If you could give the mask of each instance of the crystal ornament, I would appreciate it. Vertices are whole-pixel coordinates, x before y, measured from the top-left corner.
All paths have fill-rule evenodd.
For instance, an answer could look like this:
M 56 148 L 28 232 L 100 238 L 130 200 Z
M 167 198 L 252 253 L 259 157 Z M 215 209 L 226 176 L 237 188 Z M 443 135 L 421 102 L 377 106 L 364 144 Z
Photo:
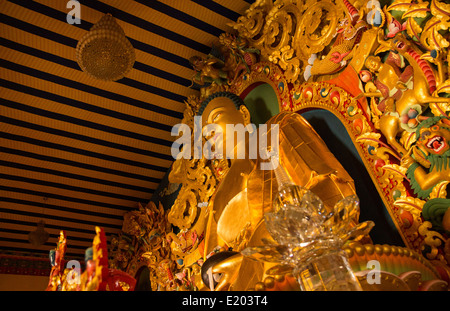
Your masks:
M 258 260 L 278 263 L 282 266 L 290 266 L 302 290 L 313 291 L 320 291 L 331 290 L 335 291 L 362 290 L 350 267 L 346 253 L 342 247 L 347 240 L 359 240 L 370 232 L 374 225 L 371 221 L 355 224 L 359 216 L 359 201 L 356 195 L 349 196 L 337 202 L 332 212 L 328 212 L 320 198 L 310 191 L 292 183 L 290 179 L 282 167 L 274 163 L 277 159 L 272 157 L 272 162 L 278 184 L 278 192 L 273 202 L 273 211 L 265 214 L 265 225 L 274 241 L 265 241 L 264 245 L 246 248 L 242 253 L 251 258 Z

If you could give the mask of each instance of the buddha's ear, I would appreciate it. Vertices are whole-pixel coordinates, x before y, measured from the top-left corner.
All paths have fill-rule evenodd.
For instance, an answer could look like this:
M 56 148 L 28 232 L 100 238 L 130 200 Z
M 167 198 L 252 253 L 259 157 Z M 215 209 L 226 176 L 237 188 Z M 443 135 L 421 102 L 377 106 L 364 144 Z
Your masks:
M 239 110 L 242 115 L 244 119 L 244 125 L 250 124 L 251 122 L 250 123 L 251 118 L 250 113 L 248 109 L 245 105 L 241 105 L 239 108 Z

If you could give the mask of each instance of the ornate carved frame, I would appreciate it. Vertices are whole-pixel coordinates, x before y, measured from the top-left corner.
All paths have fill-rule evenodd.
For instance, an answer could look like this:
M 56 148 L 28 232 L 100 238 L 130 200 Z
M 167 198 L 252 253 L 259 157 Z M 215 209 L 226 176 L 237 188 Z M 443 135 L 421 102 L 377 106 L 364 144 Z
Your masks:
M 447 181 L 436 186 L 431 196 L 424 200 L 417 197 L 411 189 L 410 181 L 406 175 L 407 169 L 401 165 L 402 157 L 388 142 L 378 126 L 379 117 L 369 110 L 369 100 L 364 93 L 364 86 L 358 75 L 364 67 L 364 63 L 367 57 L 375 54 L 375 50 L 380 48 L 379 31 L 383 25 L 367 25 L 358 44 L 351 47 L 354 56 L 338 72 L 305 82 L 301 75 L 308 65 L 307 52 L 299 46 L 300 30 L 308 15 L 316 8 L 323 10 L 326 3 L 337 10 L 336 16 L 343 16 L 345 10 L 339 3 L 347 5 L 351 16 L 352 8 L 356 10 L 348 1 L 337 1 L 325 0 L 316 1 L 256 1 L 237 22 L 232 25 L 242 37 L 248 40 L 250 46 L 261 49 L 261 62 L 252 65 L 250 72 L 245 72 L 230 83 L 230 90 L 244 98 L 252 88 L 262 83 L 269 83 L 277 94 L 280 111 L 302 112 L 309 109 L 325 109 L 334 114 L 344 125 L 395 225 L 406 246 L 422 254 L 437 266 L 449 271 L 450 257 L 450 242 L 446 235 L 434 230 L 431 223 L 422 218 L 422 208 L 427 199 L 445 197 Z M 364 7 L 364 1 L 350 1 L 358 5 L 360 14 L 366 16 L 374 11 Z M 443 5 L 435 0 L 422 4 L 421 10 L 430 5 L 432 14 L 436 14 L 436 5 Z M 381 8 L 377 8 L 384 19 L 394 20 L 388 11 L 396 8 Z M 447 81 L 441 84 L 441 90 L 445 89 Z M 330 22 L 333 26 L 337 22 L 333 17 Z M 295 18 L 299 28 L 293 27 Z M 401 1 L 393 1 L 392 7 Z M 450 11 L 445 13 L 447 19 L 450 15 Z M 405 138 L 411 140 L 413 133 Z M 402 8 L 402 10 L 412 10 L 413 8 Z M 322 51 L 316 47 L 313 52 Z M 424 60 L 428 54 L 424 53 Z
M 406 246 L 402 250 L 386 245 L 365 245 L 360 249 L 346 249 L 352 254 L 394 257 L 416 257 L 422 260 L 420 253 L 434 265 L 429 270 L 439 271 L 441 278 L 450 281 L 450 239 L 436 230 L 431 222 L 423 218 L 422 209 L 427 200 L 434 198 L 444 198 L 447 194 L 445 187 L 450 179 L 437 185 L 427 199 L 420 199 L 412 190 L 406 167 L 402 166 L 402 156 L 387 139 L 380 127 L 381 114 L 373 108 L 375 90 L 368 88 L 369 83 L 360 77 L 368 57 L 390 49 L 385 47 L 394 40 L 380 37 L 380 30 L 387 32 L 386 24 L 390 23 L 396 26 L 395 19 L 389 12 L 398 8 L 407 12 L 398 19 L 405 18 L 410 24 L 409 28 L 398 31 L 414 36 L 410 31 L 416 22 L 412 18 L 414 14 L 430 14 L 446 22 L 440 26 L 447 34 L 450 26 L 450 5 L 446 6 L 436 0 L 414 4 L 407 1 L 393 0 L 390 7 L 365 6 L 370 3 L 380 3 L 376 0 L 257 0 L 236 23 L 230 24 L 238 33 L 234 35 L 226 34 L 219 36 L 219 42 L 226 52 L 222 60 L 213 55 L 190 58 L 196 72 L 192 82 L 210 82 L 200 88 L 200 98 L 195 96 L 188 98 L 182 122 L 193 127 L 193 117 L 201 103 L 209 94 L 220 91 L 229 91 L 245 98 L 256 86 L 266 83 L 271 85 L 277 97 L 280 111 L 302 112 L 312 109 L 324 109 L 335 115 L 345 127 L 391 218 Z M 182 230 L 175 235 L 169 226 L 161 226 L 160 242 L 169 236 L 170 244 L 157 260 L 150 260 L 155 272 L 155 282 L 170 289 L 174 288 L 172 272 L 182 269 L 180 274 L 187 289 L 192 285 L 185 275 L 198 275 L 197 252 L 201 252 L 204 236 L 195 230 L 203 226 L 196 221 L 213 195 L 216 187 L 228 169 L 226 162 L 210 163 L 204 159 L 194 160 L 183 159 L 175 161 L 169 176 L 169 182 L 182 185 L 175 202 L 169 210 L 155 214 Z M 435 53 L 427 46 L 428 52 L 421 54 L 426 63 L 438 60 L 431 55 L 444 55 L 450 63 L 446 49 L 434 45 Z M 436 98 L 450 89 L 450 79 L 437 85 Z M 411 131 L 402 136 L 408 149 L 415 143 L 415 132 Z M 429 104 L 433 113 L 443 110 L 450 111 L 450 105 Z M 381 19 L 379 24 L 362 21 L 372 15 L 378 14 Z M 316 63 L 311 60 L 311 54 L 318 54 L 318 73 L 312 71 Z M 303 76 L 309 69 L 313 78 L 304 80 Z M 395 261 L 408 268 L 413 267 L 402 260 Z M 151 247 L 145 254 L 153 259 Z M 342 37 L 337 36 L 336 28 L 341 29 Z M 125 256 L 136 260 L 136 253 Z M 427 27 L 423 39 L 430 34 Z M 442 36 L 441 44 L 447 40 Z M 145 219 L 143 213 L 138 219 Z

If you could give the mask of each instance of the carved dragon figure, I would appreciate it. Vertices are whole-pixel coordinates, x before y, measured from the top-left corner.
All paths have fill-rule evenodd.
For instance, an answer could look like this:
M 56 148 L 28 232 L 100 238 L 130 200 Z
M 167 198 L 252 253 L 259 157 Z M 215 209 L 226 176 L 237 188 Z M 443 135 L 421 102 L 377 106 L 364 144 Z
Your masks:
M 416 145 L 411 149 L 412 156 L 408 155 L 410 164 L 406 173 L 411 182 L 411 187 L 418 196 L 423 199 L 428 198 L 430 194 L 438 184 L 448 182 L 450 178 L 450 118 L 442 116 L 436 116 L 423 121 L 418 127 L 416 131 Z M 436 229 L 450 231 L 450 199 L 446 198 L 433 198 L 424 204 L 422 212 L 424 219 L 430 221 Z
M 350 59 L 352 59 L 355 45 L 359 43 L 363 33 L 367 28 L 367 23 L 364 21 L 359 19 L 359 13 L 354 6 L 350 4 L 347 0 L 342 0 L 345 6 L 349 17 L 341 22 L 337 30 L 337 37 L 328 54 L 322 59 L 315 59 L 310 70 L 311 76 L 333 74 L 346 67 Z

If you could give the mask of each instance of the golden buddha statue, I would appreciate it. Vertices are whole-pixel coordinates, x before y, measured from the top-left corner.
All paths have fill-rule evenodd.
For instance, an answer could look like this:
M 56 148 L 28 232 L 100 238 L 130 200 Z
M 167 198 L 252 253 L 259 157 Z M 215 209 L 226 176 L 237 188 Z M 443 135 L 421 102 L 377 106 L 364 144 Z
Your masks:
M 205 245 L 204 258 L 215 249 L 240 251 L 249 246 L 261 245 L 263 240 L 272 239 L 265 228 L 264 213 L 272 210 L 272 200 L 277 188 L 273 171 L 261 169 L 261 164 L 265 161 L 260 157 L 253 159 L 249 156 L 251 152 L 249 143 L 250 132 L 257 127 L 247 126 L 246 137 L 239 140 L 236 133 L 225 133 L 231 128 L 226 125 L 239 125 L 248 126 L 251 121 L 250 113 L 239 96 L 228 92 L 220 92 L 212 95 L 205 100 L 199 108 L 198 115 L 202 116 L 202 128 L 212 124 L 218 125 L 222 130 L 222 140 L 214 140 L 213 135 L 206 136 L 209 142 L 213 141 L 211 150 L 228 155 L 230 163 L 229 170 L 218 186 L 208 206 L 209 212 L 205 235 Z M 283 112 L 273 117 L 267 122 L 267 126 L 278 125 L 279 131 L 279 160 L 293 182 L 317 194 L 329 210 L 342 198 L 355 194 L 353 180 L 328 149 L 320 137 L 304 118 L 294 113 Z M 210 265 L 212 273 L 222 275 L 215 290 L 247 290 L 255 287 L 255 284 L 263 279 L 265 270 L 274 265 L 248 259 L 238 253 Z M 236 143 L 231 145 L 226 142 L 232 134 Z M 277 147 L 268 143 L 268 149 Z M 270 129 L 266 136 L 272 137 Z M 238 156 L 245 149 L 244 156 Z

